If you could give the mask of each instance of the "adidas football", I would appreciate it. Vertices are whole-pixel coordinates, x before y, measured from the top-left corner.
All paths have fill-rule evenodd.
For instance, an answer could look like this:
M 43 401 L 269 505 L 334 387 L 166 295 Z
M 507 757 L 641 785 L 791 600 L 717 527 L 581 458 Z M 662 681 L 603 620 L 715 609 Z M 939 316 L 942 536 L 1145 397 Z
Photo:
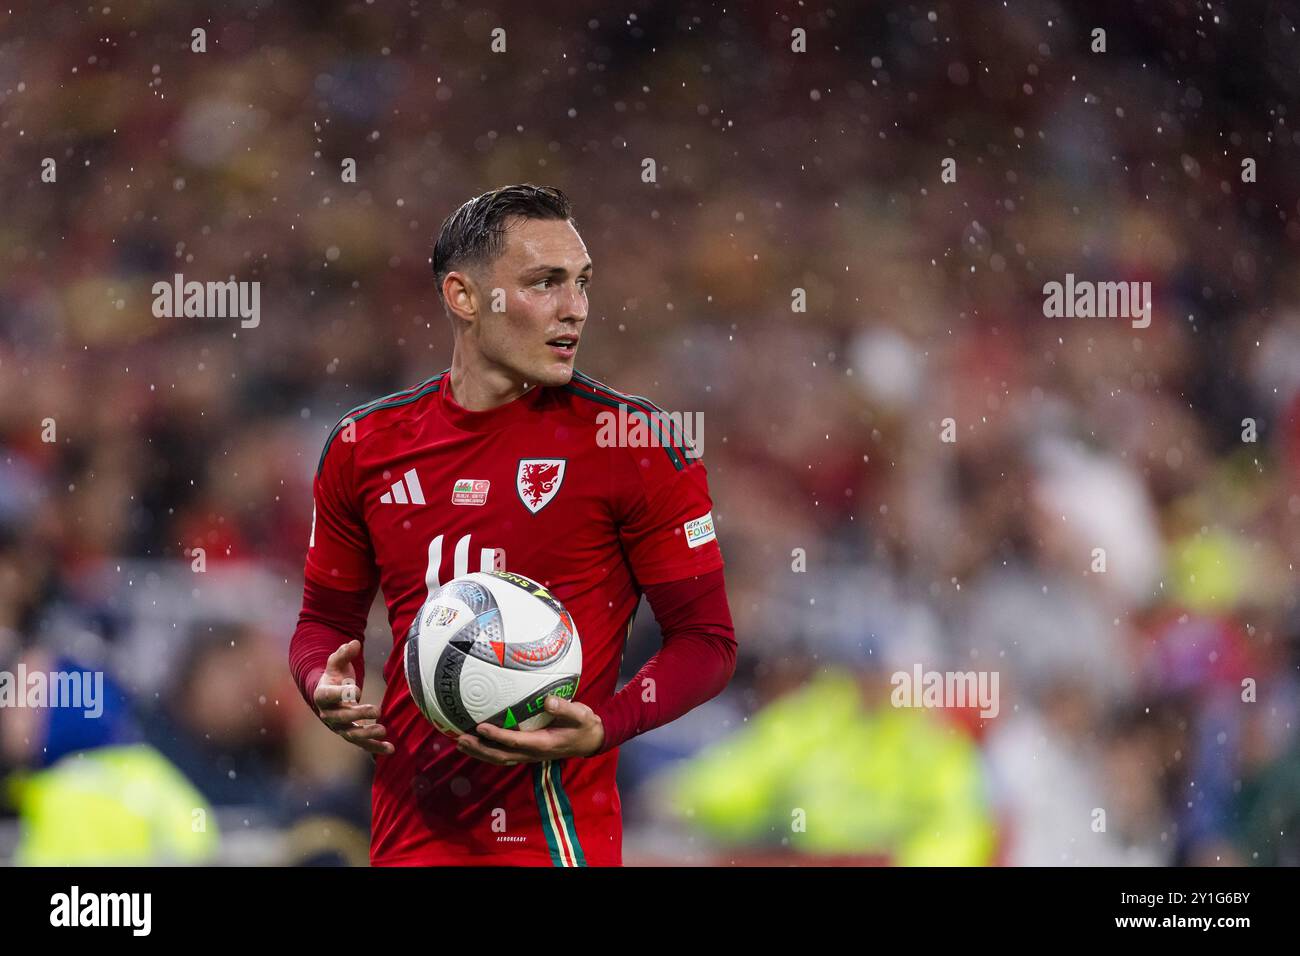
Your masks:
M 455 578 L 430 595 L 407 633 L 404 658 L 405 673 L 412 698 L 426 719 L 448 735 L 471 733 L 480 722 L 508 729 L 535 730 L 550 724 L 552 716 L 543 709 L 548 693 L 572 700 L 577 690 L 583 661 L 579 636 L 569 612 L 542 585 L 522 575 L 504 571 L 481 571 Z

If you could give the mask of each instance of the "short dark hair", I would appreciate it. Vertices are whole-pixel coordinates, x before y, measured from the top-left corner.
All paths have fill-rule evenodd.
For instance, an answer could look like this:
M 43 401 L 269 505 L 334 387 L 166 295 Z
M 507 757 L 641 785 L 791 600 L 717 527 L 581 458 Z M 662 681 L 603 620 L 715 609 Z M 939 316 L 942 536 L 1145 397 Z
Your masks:
M 547 220 L 572 220 L 571 202 L 558 188 L 524 183 L 497 188 L 467 201 L 444 221 L 434 248 L 433 267 L 439 298 L 443 297 L 442 286 L 446 275 L 455 269 L 470 266 L 487 267 L 503 252 L 505 231 L 511 216 Z

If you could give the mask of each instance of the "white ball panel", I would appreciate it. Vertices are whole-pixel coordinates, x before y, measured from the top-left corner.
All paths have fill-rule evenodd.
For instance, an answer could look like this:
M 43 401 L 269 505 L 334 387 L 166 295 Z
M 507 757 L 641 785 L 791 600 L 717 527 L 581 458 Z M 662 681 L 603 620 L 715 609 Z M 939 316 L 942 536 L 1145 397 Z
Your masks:
M 507 642 L 516 643 L 525 643 L 538 639 L 551 631 L 558 621 L 558 615 L 545 603 L 519 587 L 483 572 L 475 572 L 467 577 L 488 589 L 495 599 L 500 611 Z
M 518 671 L 497 667 L 475 658 L 468 658 L 461 671 L 461 696 L 466 709 L 475 720 L 485 720 L 526 698 L 542 687 L 561 676 L 563 672 L 540 671 L 536 672 Z

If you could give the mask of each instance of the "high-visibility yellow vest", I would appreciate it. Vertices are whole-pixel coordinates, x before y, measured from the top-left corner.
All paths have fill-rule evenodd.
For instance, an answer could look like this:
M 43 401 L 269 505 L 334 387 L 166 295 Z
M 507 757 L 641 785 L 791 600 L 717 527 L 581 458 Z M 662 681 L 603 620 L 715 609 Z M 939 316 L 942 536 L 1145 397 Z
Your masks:
M 975 741 L 963 730 L 927 711 L 866 704 L 856 679 L 847 672 L 828 671 L 754 715 L 741 731 L 690 759 L 673 773 L 668 788 L 675 812 L 709 836 L 728 844 L 780 845 L 811 854 L 886 855 L 898 865 L 983 865 L 991 862 L 996 848 L 996 833 Z
M 14 861 L 18 865 L 51 866 L 76 865 L 133 865 L 202 863 L 215 853 L 219 837 L 210 805 L 194 787 L 160 752 L 145 744 L 100 748 L 69 755 L 44 770 L 16 775 L 10 779 L 10 793 L 19 814 L 20 835 Z

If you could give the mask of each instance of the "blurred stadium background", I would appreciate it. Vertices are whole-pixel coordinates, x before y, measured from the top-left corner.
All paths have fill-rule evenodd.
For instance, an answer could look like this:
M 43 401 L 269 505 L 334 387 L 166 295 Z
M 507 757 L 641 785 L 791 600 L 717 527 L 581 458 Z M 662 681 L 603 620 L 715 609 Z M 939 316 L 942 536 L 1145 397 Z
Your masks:
M 571 194 L 596 270 L 580 368 L 672 410 L 699 412 L 740 649 L 737 676 L 721 698 L 622 748 L 626 863 L 1295 864 L 1300 861 L 1299 626 L 1295 567 L 1300 548 L 1300 148 L 1297 13 L 1291 5 L 1183 2 L 650 5 L 430 2 L 17 4 L 0 18 L 0 669 L 102 668 L 112 686 L 104 718 L 0 708 L 0 861 L 365 863 L 369 801 L 367 758 L 319 726 L 291 685 L 285 654 L 299 606 L 313 467 L 328 429 L 351 406 L 426 378 L 450 363 L 450 340 L 428 267 L 441 220 L 468 197 L 512 181 L 553 184 Z M 889 674 L 921 666 L 998 671 L 1000 715 L 891 708 Z M 153 317 L 151 285 L 174 275 L 261 281 L 261 322 Z M 1043 318 L 1042 285 L 1065 277 L 1152 282 L 1154 321 Z M 367 630 L 368 699 L 375 699 L 391 639 L 380 603 Z M 642 611 L 624 665 L 629 677 L 658 645 L 652 615 Z M 176 807 L 201 809 L 205 827 L 173 826 Z M 489 52 L 496 26 L 507 29 L 508 52 Z M 806 29 L 808 53 L 791 52 L 792 29 Z M 192 29 L 206 30 L 207 53 L 190 52 Z M 346 157 L 357 160 L 357 183 L 339 181 Z M 957 182 L 940 181 L 943 158 L 956 159 Z M 807 290 L 807 312 L 791 312 L 793 289 Z M 1091 52 L 1093 28 L 1106 29 L 1106 53 Z M 57 182 L 41 181 L 43 158 L 56 159 Z M 657 183 L 642 182 L 643 158 L 656 160 Z M 958 441 L 938 440 L 950 416 Z

